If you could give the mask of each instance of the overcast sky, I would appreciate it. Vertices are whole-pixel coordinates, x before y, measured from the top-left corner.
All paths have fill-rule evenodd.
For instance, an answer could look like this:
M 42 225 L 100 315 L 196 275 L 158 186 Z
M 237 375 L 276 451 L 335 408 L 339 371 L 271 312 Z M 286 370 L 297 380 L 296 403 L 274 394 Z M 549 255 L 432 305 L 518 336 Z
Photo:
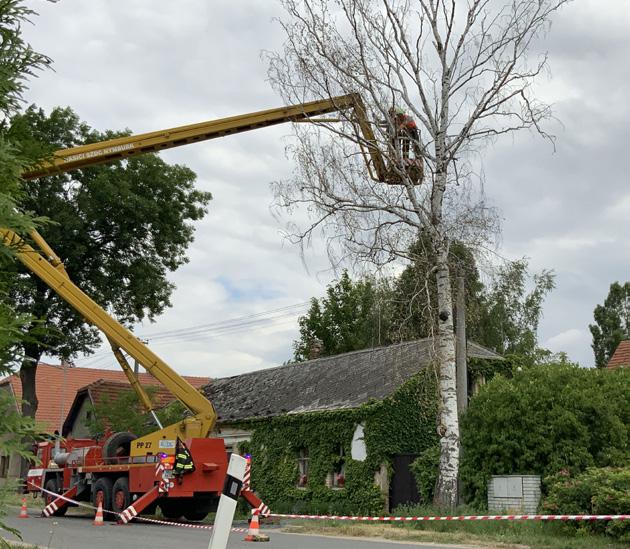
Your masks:
M 630 8 L 628 0 L 577 0 L 557 16 L 543 47 L 549 50 L 551 73 L 540 86 L 541 99 L 552 102 L 559 122 L 549 126 L 558 139 L 555 153 L 548 143 L 528 134 L 500 141 L 484 154 L 487 195 L 503 216 L 503 233 L 500 254 L 508 258 L 529 257 L 532 270 L 555 269 L 558 285 L 545 304 L 539 343 L 555 351 L 565 351 L 583 366 L 593 366 L 589 325 L 594 307 L 605 299 L 610 282 L 630 280 L 628 157 L 630 110 L 627 91 L 630 86 Z M 53 57 L 55 67 L 32 82 L 26 99 L 48 109 L 69 105 L 95 129 L 129 128 L 138 133 L 274 107 L 283 104 L 268 85 L 261 51 L 280 48 L 283 36 L 273 18 L 281 13 L 276 0 L 124 0 L 61 0 L 56 3 L 34 0 L 27 2 L 40 14 L 24 33 L 35 49 Z M 193 145 L 163 153 L 165 160 L 186 164 L 198 174 L 198 187 L 214 193 L 208 216 L 197 225 L 196 239 L 189 252 L 190 262 L 170 277 L 177 286 L 172 307 L 152 325 L 139 326 L 136 333 L 150 337 L 150 346 L 180 373 L 221 377 L 280 364 L 292 356 L 291 343 L 297 334 L 297 317 L 310 297 L 321 295 L 332 277 L 322 246 L 315 245 L 307 252 L 305 269 L 298 249 L 282 239 L 282 225 L 270 214 L 270 182 L 288 176 L 292 167 L 283 154 L 292 130 L 287 125 Z M 100 352 L 77 365 L 115 368 L 109 353 Z

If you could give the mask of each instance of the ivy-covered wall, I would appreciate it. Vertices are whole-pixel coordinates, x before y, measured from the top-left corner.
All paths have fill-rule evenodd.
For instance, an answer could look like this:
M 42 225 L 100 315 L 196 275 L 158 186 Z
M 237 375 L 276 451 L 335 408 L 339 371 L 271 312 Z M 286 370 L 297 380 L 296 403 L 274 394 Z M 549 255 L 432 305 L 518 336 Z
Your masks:
M 399 388 L 397 392 L 384 400 L 369 402 L 356 409 L 283 416 L 238 423 L 231 426 L 253 431 L 251 442 L 243 443 L 241 449 L 252 454 L 252 486 L 275 512 L 324 513 L 377 513 L 384 510 L 385 499 L 374 482 L 375 473 L 385 464 L 389 467 L 393 455 L 403 453 L 420 453 L 437 443 L 436 422 L 438 408 L 436 372 L 428 367 Z M 357 424 L 363 424 L 367 458 L 362 462 L 351 459 L 351 443 Z M 305 487 L 298 487 L 298 454 L 301 449 L 308 449 L 308 479 Z M 345 464 L 345 482 L 343 488 L 326 487 L 327 476 L 339 466 L 340 458 Z M 344 457 L 340 457 L 340 446 Z

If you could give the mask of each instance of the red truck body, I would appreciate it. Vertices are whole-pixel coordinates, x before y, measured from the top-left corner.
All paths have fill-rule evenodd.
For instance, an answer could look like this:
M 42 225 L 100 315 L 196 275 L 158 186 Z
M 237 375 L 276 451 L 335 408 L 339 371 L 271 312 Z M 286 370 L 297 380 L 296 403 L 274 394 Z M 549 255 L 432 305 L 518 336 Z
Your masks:
M 38 458 L 47 467 L 28 470 L 27 487 L 30 492 L 37 493 L 45 488 L 44 496 L 49 504 L 57 499 L 53 494 L 66 494 L 72 492 L 71 500 L 88 501 L 96 508 L 100 502 L 104 509 L 119 513 L 148 493 L 154 493 L 156 497 L 144 498 L 141 510 L 135 505 L 137 513 L 152 509 L 159 505 L 165 517 L 175 519 L 183 516 L 191 520 L 200 520 L 216 508 L 226 477 L 228 458 L 222 438 L 195 438 L 185 441 L 195 465 L 194 471 L 179 475 L 173 475 L 172 465 L 164 455 L 151 455 L 136 457 L 107 458 L 103 456 L 103 443 L 89 439 L 70 439 L 62 441 L 57 446 L 52 442 L 39 442 L 37 449 Z M 67 510 L 68 504 L 62 500 L 51 514 L 62 515 Z M 259 500 L 255 496 L 243 494 L 250 504 L 257 504 Z

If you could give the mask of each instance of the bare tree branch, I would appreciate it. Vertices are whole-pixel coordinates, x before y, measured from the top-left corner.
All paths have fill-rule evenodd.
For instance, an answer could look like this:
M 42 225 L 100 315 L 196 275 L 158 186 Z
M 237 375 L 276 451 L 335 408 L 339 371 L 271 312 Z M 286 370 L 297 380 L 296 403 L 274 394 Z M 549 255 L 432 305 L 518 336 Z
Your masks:
M 480 253 L 492 247 L 499 233 L 498 213 L 486 203 L 482 177 L 476 175 L 477 152 L 489 141 L 520 130 L 532 130 L 553 142 L 543 127 L 552 110 L 535 98 L 531 87 L 547 65 L 547 55 L 529 59 L 533 44 L 542 39 L 549 28 L 551 18 L 568 0 L 339 0 L 282 0 L 287 16 L 279 22 L 287 39 L 282 52 L 268 53 L 270 82 L 289 103 L 360 92 L 377 138 L 376 145 L 362 138 L 350 113 L 340 112 L 341 123 L 298 125 L 295 143 L 288 152 L 297 162 L 292 179 L 274 184 L 277 211 L 301 215 L 301 222 L 289 226 L 291 240 L 305 247 L 317 236 L 324 236 L 333 265 L 345 260 L 364 267 L 368 263 L 380 268 L 392 262 L 411 260 L 412 246 L 423 235 L 428 236 L 436 263 L 430 271 L 435 279 L 418 281 L 418 293 L 437 288 L 438 311 L 425 311 L 434 319 L 435 360 L 439 367 L 441 406 L 439 425 L 441 456 L 436 502 L 447 506 L 456 504 L 459 454 L 459 431 L 455 392 L 453 319 L 448 260 L 450 242 L 458 241 Z M 416 144 L 421 153 L 426 175 L 421 186 L 411 176 L 395 138 L 397 127 L 389 113 L 393 106 L 403 107 L 417 120 L 422 131 Z M 372 181 L 363 153 L 377 145 L 398 184 L 388 185 Z

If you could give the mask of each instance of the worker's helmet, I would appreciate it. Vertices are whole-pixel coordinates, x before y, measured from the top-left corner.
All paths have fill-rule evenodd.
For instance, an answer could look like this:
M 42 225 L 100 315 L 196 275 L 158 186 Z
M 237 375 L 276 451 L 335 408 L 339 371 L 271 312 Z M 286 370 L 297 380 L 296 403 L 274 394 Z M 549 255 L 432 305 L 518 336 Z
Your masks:
M 404 109 L 400 107 L 394 107 L 394 113 L 397 115 L 405 115 L 406 113 Z

